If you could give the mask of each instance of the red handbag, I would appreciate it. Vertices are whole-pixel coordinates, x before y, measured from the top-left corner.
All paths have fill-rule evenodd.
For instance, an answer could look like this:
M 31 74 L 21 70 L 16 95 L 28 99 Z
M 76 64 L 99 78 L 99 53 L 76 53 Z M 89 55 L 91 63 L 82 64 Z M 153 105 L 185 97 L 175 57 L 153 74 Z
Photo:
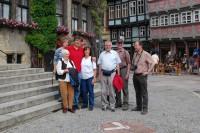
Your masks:
M 115 74 L 113 81 L 113 87 L 115 88 L 117 92 L 119 92 L 124 88 L 124 84 L 123 80 L 121 76 L 117 74 Z

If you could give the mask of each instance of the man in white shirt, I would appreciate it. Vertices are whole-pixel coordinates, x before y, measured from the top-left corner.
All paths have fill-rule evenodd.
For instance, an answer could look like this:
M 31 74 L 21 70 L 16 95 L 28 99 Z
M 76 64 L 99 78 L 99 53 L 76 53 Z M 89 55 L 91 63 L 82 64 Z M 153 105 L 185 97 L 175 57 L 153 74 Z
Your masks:
M 119 65 L 121 62 L 120 58 L 117 52 L 113 50 L 112 49 L 112 42 L 110 41 L 106 41 L 105 44 L 105 51 L 103 51 L 100 55 L 98 60 L 99 70 L 99 78 L 101 82 L 102 93 L 101 96 L 102 106 L 102 110 L 104 110 L 105 111 L 109 105 L 109 103 L 110 101 L 110 107 L 112 112 L 116 111 L 115 110 L 115 102 L 116 104 L 115 95 L 115 91 L 113 87 L 113 79 L 116 73 L 116 70 L 120 75 Z M 107 96 L 109 96 L 109 101 L 107 99 Z
M 155 51 L 153 54 L 152 52 L 152 58 L 155 64 L 153 71 L 153 73 L 157 73 L 158 72 L 158 68 L 159 58 L 157 54 L 156 53 Z

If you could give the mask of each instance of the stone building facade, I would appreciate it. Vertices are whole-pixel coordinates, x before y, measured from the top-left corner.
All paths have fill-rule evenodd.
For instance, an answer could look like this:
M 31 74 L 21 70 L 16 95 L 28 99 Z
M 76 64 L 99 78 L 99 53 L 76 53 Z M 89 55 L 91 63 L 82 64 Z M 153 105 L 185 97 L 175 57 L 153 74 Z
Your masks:
M 56 15 L 58 22 L 58 26 L 63 25 L 69 28 L 70 34 L 74 31 L 80 30 L 86 32 L 93 32 L 93 25 L 90 13 L 89 2 L 89 0 L 56 0 Z M 14 63 L 31 64 L 31 56 L 32 54 L 30 46 L 25 42 L 26 31 L 21 29 L 21 30 L 12 28 L 2 27 L 2 25 L 0 25 L 0 64 Z M 30 18 L 29 11 L 30 5 L 29 0 L 1 0 L 0 3 L 0 19 L 13 19 L 22 22 L 26 23 L 30 22 Z
M 173 54 L 177 55 L 180 59 L 181 58 L 185 55 L 187 55 L 187 57 L 192 56 L 193 51 L 195 48 L 199 48 L 200 44 L 200 0 L 148 0 L 148 7 L 150 18 L 150 33 L 151 45 L 155 48 L 159 50 L 161 61 L 163 62 L 165 58 L 169 51 Z

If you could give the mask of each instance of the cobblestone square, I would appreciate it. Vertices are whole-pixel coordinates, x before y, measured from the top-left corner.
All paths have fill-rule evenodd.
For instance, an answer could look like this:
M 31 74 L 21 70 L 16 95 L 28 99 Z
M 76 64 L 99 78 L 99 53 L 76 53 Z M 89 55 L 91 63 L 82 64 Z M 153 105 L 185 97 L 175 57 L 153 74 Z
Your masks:
M 93 112 L 89 111 L 86 109 L 77 111 L 75 114 L 68 113 L 64 114 L 60 111 L 53 113 L 41 118 L 30 121 L 7 130 L 2 133 L 103 133 L 105 132 L 102 126 L 105 123 L 121 121 L 129 123 L 135 123 L 135 126 L 139 125 L 143 128 L 150 129 L 150 131 L 154 131 L 157 133 L 200 133 L 200 105 L 199 103 L 200 99 L 200 95 L 194 92 L 200 90 L 200 76 L 170 76 L 166 75 L 164 76 L 149 76 L 149 113 L 144 116 L 138 112 L 134 112 L 130 111 L 135 105 L 135 95 L 133 86 L 132 82 L 132 78 L 130 78 L 129 86 L 130 94 L 130 108 L 129 111 L 124 111 L 118 109 L 113 113 L 107 109 L 106 113 L 101 110 L 100 97 L 96 98 L 96 103 L 95 108 Z M 140 130 L 127 130 L 128 132 L 133 133 L 147 133 Z M 111 132 L 113 133 L 123 132 L 121 130 L 115 130 Z

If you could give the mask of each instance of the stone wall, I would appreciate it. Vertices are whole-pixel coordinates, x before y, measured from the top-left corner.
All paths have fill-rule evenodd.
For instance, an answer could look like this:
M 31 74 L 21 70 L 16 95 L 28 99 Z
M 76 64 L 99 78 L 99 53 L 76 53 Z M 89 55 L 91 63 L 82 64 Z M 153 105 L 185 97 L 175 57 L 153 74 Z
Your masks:
M 8 54 L 14 54 L 12 53 L 22 54 L 22 64 L 29 64 L 31 63 L 30 58 L 31 57 L 30 48 L 25 42 L 25 38 L 26 32 L 24 31 L 12 29 L 5 28 L 1 28 L 0 31 L 0 50 L 1 50 Z M 7 59 L 6 55 L 0 52 L 0 64 L 7 64 Z

